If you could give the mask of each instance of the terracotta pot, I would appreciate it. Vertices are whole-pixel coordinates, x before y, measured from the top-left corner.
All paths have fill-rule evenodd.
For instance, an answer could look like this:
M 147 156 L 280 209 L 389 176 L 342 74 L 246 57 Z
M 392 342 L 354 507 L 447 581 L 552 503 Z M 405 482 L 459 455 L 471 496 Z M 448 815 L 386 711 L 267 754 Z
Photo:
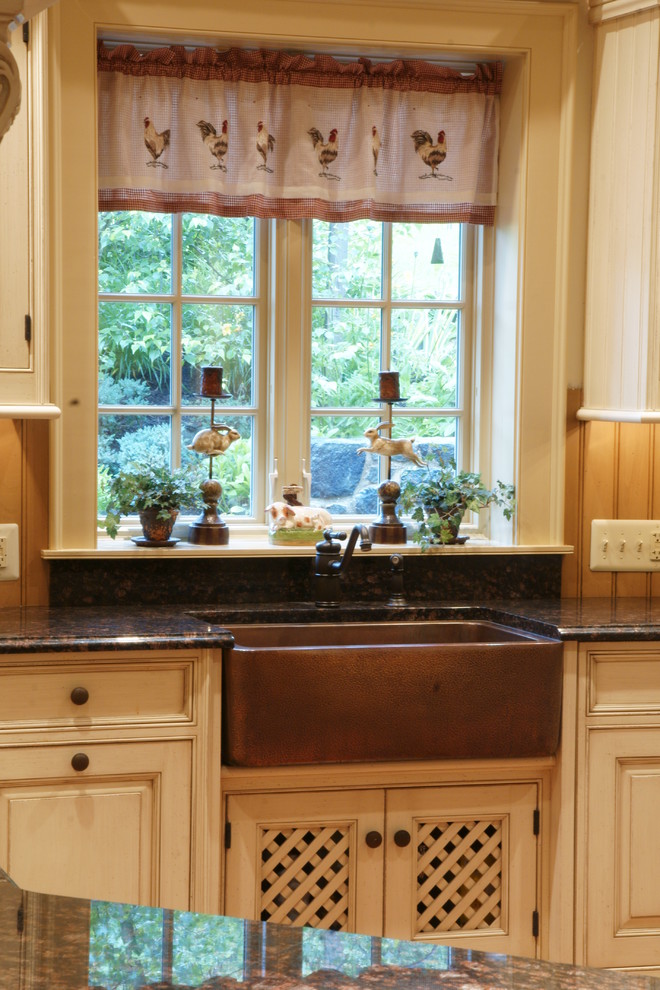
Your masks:
M 140 511 L 139 516 L 143 531 L 144 538 L 149 542 L 156 543 L 164 543 L 170 539 L 173 527 L 179 512 L 179 509 L 172 509 L 168 519 L 158 518 L 159 509 L 155 508 Z
M 434 514 L 439 516 L 447 525 L 451 534 L 451 538 L 443 542 L 447 545 L 466 541 L 458 536 L 460 523 L 457 526 L 452 517 L 456 515 L 456 509 L 449 509 L 441 504 L 439 505 L 426 505 L 425 510 L 428 516 Z M 460 512 L 460 519 L 462 522 L 464 512 Z

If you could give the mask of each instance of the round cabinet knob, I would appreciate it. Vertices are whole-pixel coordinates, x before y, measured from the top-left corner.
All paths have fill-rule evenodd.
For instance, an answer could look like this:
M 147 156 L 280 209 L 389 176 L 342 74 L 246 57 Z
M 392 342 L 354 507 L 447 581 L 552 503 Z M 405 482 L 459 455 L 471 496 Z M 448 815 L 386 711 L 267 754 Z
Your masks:
M 73 769 L 79 772 L 86 770 L 89 765 L 89 757 L 84 753 L 77 753 L 72 757 L 71 764 Z
M 383 839 L 381 833 L 375 830 L 373 830 L 368 832 L 365 838 L 366 845 L 370 848 L 374 849 L 379 847 L 382 843 Z
M 395 832 L 394 837 L 394 843 L 399 847 L 405 847 L 409 844 L 411 840 L 411 836 L 409 832 L 404 829 L 400 829 Z
M 89 693 L 87 689 L 83 687 L 75 687 L 72 691 L 70 697 L 74 705 L 84 705 L 89 699 Z

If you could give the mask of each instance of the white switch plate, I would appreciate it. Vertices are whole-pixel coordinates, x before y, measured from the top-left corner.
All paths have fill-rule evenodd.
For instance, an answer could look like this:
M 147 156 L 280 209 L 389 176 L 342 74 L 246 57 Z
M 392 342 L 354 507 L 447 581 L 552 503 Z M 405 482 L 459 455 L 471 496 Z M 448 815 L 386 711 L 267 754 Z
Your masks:
M 634 571 L 647 572 L 660 571 L 660 520 L 630 520 L 622 519 L 612 520 L 592 519 L 590 566 L 592 571 Z
M 0 581 L 18 580 L 19 576 L 19 549 L 18 528 L 18 524 L 0 524 Z

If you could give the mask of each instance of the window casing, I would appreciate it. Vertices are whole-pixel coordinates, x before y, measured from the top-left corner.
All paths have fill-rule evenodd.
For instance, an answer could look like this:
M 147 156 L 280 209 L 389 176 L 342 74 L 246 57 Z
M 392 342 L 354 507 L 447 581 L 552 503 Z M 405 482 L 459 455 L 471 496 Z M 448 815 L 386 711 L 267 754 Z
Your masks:
M 278 9 L 276 21 L 263 19 L 263 4 L 248 0 L 238 8 L 222 0 L 201 0 L 194 9 L 183 6 L 160 7 L 138 0 L 128 7 L 117 0 L 93 0 L 85 6 L 62 0 L 47 13 L 51 70 L 47 98 L 50 138 L 46 143 L 49 186 L 49 274 L 43 290 L 52 345 L 52 397 L 63 413 L 52 425 L 49 544 L 45 556 L 97 555 L 97 522 L 97 273 L 96 264 L 98 185 L 96 177 L 96 44 L 99 31 L 111 24 L 114 36 L 162 41 L 172 37 L 208 39 L 222 45 L 254 43 L 302 50 L 349 51 L 373 54 L 384 48 L 414 57 L 463 56 L 468 52 L 500 53 L 506 60 L 506 84 L 503 89 L 498 202 L 495 230 L 475 259 L 484 265 L 475 306 L 479 323 L 492 324 L 492 339 L 476 346 L 473 392 L 479 392 L 479 421 L 473 430 L 476 461 L 486 480 L 513 480 L 520 505 L 513 525 L 491 518 L 491 538 L 518 549 L 563 547 L 566 363 L 568 340 L 581 338 L 583 305 L 579 281 L 585 225 L 573 209 L 582 195 L 582 170 L 575 165 L 589 113 L 579 100 L 579 15 L 575 4 L 494 3 L 487 8 L 438 6 L 436 0 L 422 0 L 414 7 L 396 0 L 384 6 L 374 0 L 354 0 L 329 22 L 325 5 L 293 0 Z M 306 386 L 298 373 L 288 372 L 284 356 L 289 348 L 300 349 L 303 301 L 296 292 L 301 282 L 283 277 L 277 300 L 268 292 L 267 324 L 279 328 L 277 353 L 267 355 L 268 383 L 267 399 L 272 439 L 266 442 L 268 463 L 278 459 L 279 485 L 300 474 L 300 461 L 288 462 L 286 452 L 305 448 L 300 437 L 285 437 L 282 420 L 270 415 L 271 387 L 285 385 L 284 402 L 298 404 Z M 300 225 L 289 224 L 285 232 L 268 229 L 266 236 L 273 261 L 266 278 L 300 268 L 303 254 Z

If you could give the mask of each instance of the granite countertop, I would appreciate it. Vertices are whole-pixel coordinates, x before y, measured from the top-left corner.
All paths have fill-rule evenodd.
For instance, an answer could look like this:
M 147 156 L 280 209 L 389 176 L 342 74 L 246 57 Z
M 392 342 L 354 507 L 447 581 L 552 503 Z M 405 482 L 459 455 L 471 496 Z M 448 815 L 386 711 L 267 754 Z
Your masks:
M 410 942 L 212 916 L 54 896 L 21 890 L 0 874 L 0 967 L 2 990 L 106 990 L 117 987 L 134 990 L 318 990 L 506 990 L 660 990 L 660 980 L 647 976 L 589 969 L 421 942 Z
M 166 649 L 192 647 L 221 647 L 233 641 L 226 627 L 243 623 L 307 622 L 412 621 L 459 618 L 486 619 L 562 640 L 595 641 L 660 640 L 660 599 L 631 598 L 614 600 L 604 599 L 568 599 L 495 600 L 480 604 L 442 601 L 401 606 L 344 604 L 338 608 L 318 608 L 310 603 L 296 602 L 225 606 L 199 604 L 158 606 L 129 606 L 33 607 L 0 609 L 0 654 L 12 653 L 133 649 Z

